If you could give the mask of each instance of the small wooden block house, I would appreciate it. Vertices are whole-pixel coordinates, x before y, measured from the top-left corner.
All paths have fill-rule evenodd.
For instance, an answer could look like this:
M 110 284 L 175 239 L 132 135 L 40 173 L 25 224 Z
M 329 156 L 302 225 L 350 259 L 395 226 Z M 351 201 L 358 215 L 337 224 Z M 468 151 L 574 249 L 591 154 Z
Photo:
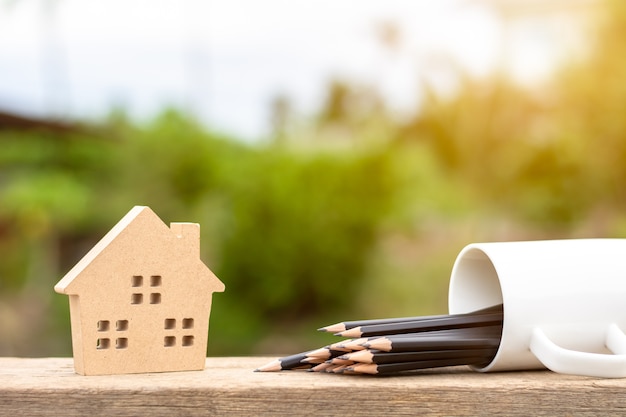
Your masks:
M 55 291 L 69 296 L 73 353 L 76 373 L 87 375 L 93 375 L 198 370 L 204 370 L 208 337 L 209 319 L 213 292 L 222 292 L 225 286 L 200 260 L 199 240 L 199 225 L 194 223 L 172 223 L 168 228 L 149 207 L 136 206 L 113 227 L 54 287 Z

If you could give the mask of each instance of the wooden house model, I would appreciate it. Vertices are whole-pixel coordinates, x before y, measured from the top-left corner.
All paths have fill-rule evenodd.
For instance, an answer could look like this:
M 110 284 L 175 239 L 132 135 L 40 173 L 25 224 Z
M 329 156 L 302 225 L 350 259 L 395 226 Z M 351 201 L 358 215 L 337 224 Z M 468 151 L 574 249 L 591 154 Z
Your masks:
M 207 349 L 209 320 L 213 292 L 222 292 L 225 286 L 200 259 L 199 243 L 200 239 L 199 225 L 194 223 L 172 223 L 168 228 L 149 207 L 136 206 L 127 214 L 55 285 L 55 291 L 69 296 L 73 353 L 76 373 L 87 375 L 93 375 L 198 370 L 204 369 Z

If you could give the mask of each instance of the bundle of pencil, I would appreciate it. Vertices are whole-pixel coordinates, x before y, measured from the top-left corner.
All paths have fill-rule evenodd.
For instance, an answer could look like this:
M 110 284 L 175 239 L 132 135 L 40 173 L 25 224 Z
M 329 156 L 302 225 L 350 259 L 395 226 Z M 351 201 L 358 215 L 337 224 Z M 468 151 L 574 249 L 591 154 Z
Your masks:
M 346 321 L 318 329 L 347 339 L 313 350 L 279 358 L 255 370 L 261 372 L 303 369 L 316 372 L 324 372 L 348 374 L 367 374 L 382 375 L 431 368 L 461 365 L 481 365 L 489 363 L 496 353 L 499 346 L 502 329 L 503 308 L 500 304 L 485 309 L 463 314 L 393 318 L 374 320 Z

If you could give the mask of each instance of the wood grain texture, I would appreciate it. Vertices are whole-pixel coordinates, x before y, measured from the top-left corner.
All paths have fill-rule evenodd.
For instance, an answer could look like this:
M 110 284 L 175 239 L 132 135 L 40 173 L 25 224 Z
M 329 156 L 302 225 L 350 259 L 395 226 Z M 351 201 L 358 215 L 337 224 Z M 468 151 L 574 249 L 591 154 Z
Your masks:
M 254 373 L 254 369 L 274 359 L 259 357 L 240 358 L 207 358 L 205 371 L 125 375 L 81 376 L 74 373 L 72 358 L 0 358 L 0 415 L 55 415 L 74 416 L 97 415 L 119 416 L 138 415 L 163 416 L 230 415 L 279 416 L 307 415 L 376 416 L 386 415 L 403 416 L 474 416 L 491 415 L 514 416 L 590 416 L 625 415 L 626 379 L 606 379 L 561 375 L 546 371 L 494 373 L 488 374 L 478 373 L 464 367 L 425 370 L 399 376 L 383 377 L 338 375 L 293 371 L 270 373 Z

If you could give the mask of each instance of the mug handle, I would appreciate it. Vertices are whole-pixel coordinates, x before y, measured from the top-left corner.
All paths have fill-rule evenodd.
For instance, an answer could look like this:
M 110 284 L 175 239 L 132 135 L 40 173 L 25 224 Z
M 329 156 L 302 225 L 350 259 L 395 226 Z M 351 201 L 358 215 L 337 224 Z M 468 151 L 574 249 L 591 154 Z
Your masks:
M 558 373 L 589 376 L 595 377 L 616 378 L 626 377 L 626 336 L 616 324 L 612 324 L 608 327 L 605 345 L 615 355 L 583 352 L 566 349 L 559 346 L 549 339 L 543 330 L 537 327 L 533 331 L 530 342 L 530 351 L 549 369 Z

